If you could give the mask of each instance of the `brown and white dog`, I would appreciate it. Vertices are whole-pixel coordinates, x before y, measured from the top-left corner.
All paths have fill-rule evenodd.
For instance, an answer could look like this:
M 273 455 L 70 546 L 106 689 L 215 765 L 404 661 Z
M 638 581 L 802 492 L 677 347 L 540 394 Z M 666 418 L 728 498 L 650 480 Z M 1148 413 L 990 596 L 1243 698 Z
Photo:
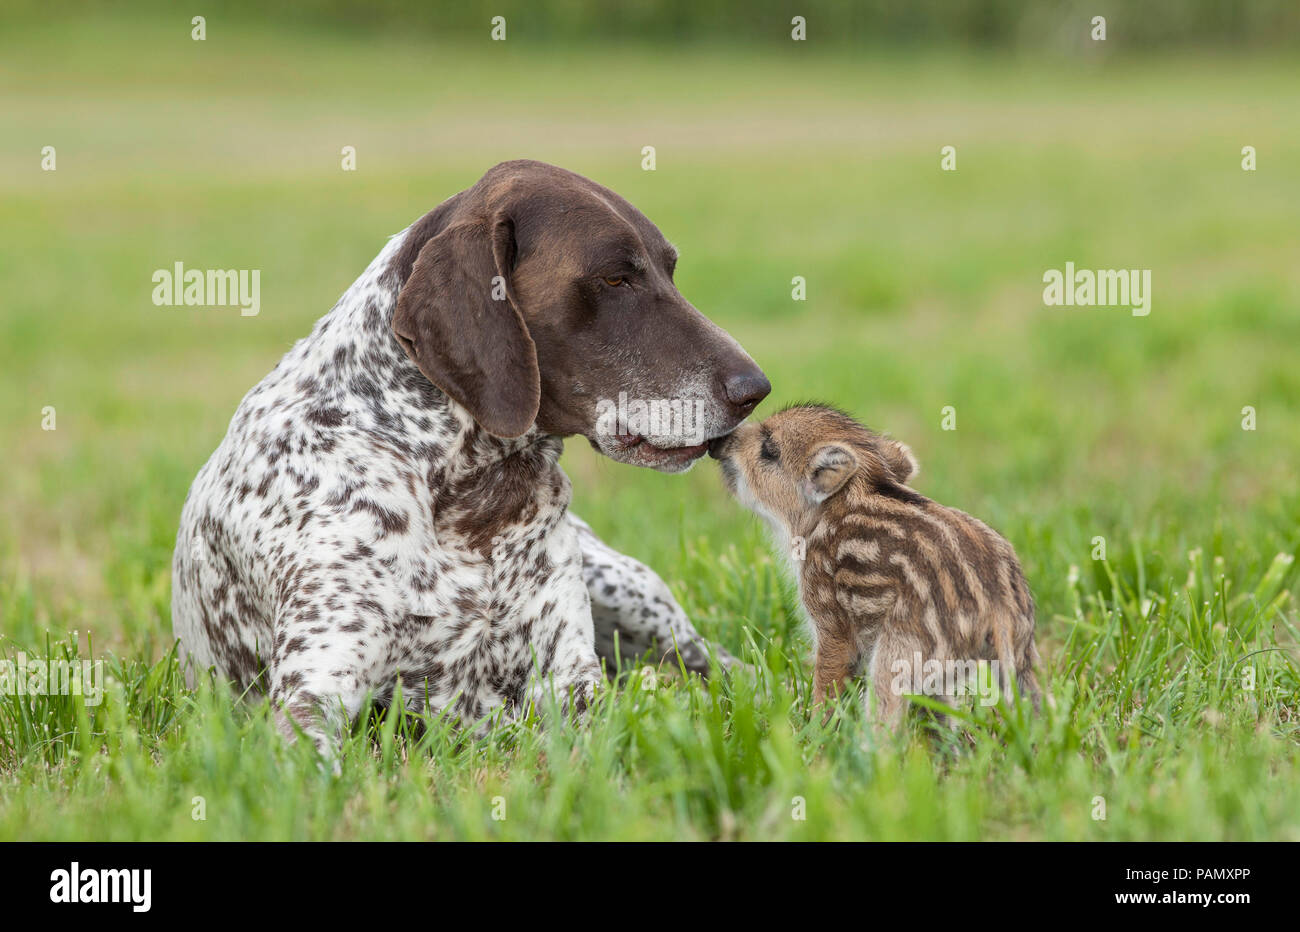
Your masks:
M 622 656 L 680 651 L 689 669 L 708 670 L 708 649 L 657 575 L 602 544 L 586 525 L 567 512 L 571 485 L 557 463 L 564 436 L 583 435 L 598 451 L 619 461 L 671 472 L 684 470 L 752 411 L 771 386 L 741 346 L 685 300 L 672 282 L 677 253 L 653 224 L 618 194 L 573 173 L 535 161 L 502 163 L 394 238 L 333 308 L 242 401 L 218 449 L 197 476 L 183 510 L 173 565 L 173 623 L 189 673 L 212 667 L 247 690 L 268 694 L 288 735 L 296 724 L 326 750 L 369 695 L 388 702 L 399 679 L 409 706 L 454 709 L 469 723 L 502 706 L 517 710 L 549 689 L 579 705 L 587 700 L 618 638 Z M 661 402 L 691 418 L 609 416 L 626 400 Z

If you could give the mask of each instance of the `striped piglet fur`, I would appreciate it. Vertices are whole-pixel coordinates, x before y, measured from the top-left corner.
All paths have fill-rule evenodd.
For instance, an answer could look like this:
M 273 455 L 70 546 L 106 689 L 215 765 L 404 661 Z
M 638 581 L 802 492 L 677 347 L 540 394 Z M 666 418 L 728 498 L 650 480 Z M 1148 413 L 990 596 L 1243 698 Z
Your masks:
M 819 704 L 842 690 L 849 677 L 866 671 L 871 681 L 877 720 L 893 727 L 901 721 L 904 695 L 922 692 L 951 705 L 982 667 L 986 681 L 1005 694 L 1013 687 L 1037 703 L 1034 602 L 1012 545 L 975 517 L 926 498 L 907 485 L 917 473 L 917 463 L 907 446 L 872 431 L 840 411 L 821 405 L 799 405 L 780 411 L 759 424 L 746 424 L 715 445 L 711 453 L 721 462 L 725 484 L 741 502 L 768 521 L 796 576 L 815 645 L 814 702 Z

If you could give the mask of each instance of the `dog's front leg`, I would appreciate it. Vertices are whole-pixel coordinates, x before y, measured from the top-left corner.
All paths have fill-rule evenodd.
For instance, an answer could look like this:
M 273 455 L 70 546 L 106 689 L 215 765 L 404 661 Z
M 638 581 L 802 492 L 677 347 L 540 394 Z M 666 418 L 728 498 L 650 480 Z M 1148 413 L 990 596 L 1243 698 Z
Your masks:
M 512 614 L 527 620 L 534 670 L 529 696 L 535 707 L 543 708 L 552 697 L 565 713 L 584 714 L 602 680 L 600 663 L 593 645 L 594 638 L 590 599 L 584 582 L 578 532 L 574 526 L 560 519 L 547 539 L 545 556 L 551 563 L 551 573 L 536 579 L 536 588 Z M 537 562 L 541 554 L 533 554 L 523 561 L 527 563 Z
M 597 654 L 604 660 L 610 674 L 615 670 L 615 653 L 626 662 L 652 650 L 656 660 L 676 664 L 678 654 L 687 670 L 707 675 L 710 669 L 710 653 L 726 669 L 741 663 L 718 644 L 711 645 L 698 633 L 664 581 L 646 565 L 607 546 L 582 519 L 569 511 L 567 518 L 576 529 L 582 553 L 584 581 L 590 596 Z

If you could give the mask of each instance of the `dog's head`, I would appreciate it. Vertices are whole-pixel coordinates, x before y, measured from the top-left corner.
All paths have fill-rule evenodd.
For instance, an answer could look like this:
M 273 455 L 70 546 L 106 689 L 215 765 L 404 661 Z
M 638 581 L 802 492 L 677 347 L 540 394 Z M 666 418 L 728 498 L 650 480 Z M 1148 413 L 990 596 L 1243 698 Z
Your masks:
M 737 342 L 684 299 L 672 281 L 677 253 L 652 222 L 623 198 L 579 175 L 536 161 L 512 161 L 494 166 L 475 186 L 449 200 L 414 227 L 397 261 L 402 286 L 391 329 L 424 376 L 467 410 L 484 429 L 502 438 L 520 436 L 535 425 L 547 435 L 584 435 L 598 451 L 617 460 L 670 472 L 685 470 L 706 451 L 710 441 L 733 430 L 771 390 L 767 378 Z

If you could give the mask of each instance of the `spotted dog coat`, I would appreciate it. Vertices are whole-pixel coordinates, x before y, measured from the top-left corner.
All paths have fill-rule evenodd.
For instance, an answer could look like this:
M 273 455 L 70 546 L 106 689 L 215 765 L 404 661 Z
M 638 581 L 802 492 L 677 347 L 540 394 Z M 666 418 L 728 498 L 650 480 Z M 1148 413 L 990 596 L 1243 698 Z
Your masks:
M 670 663 L 678 655 L 686 669 L 702 673 L 708 672 L 710 649 L 724 667 L 735 666 L 738 661 L 719 646 L 706 644 L 700 637 L 662 579 L 645 565 L 616 551 L 600 540 L 585 522 L 570 512 L 569 519 L 577 528 L 582 552 L 584 579 L 592 600 L 596 652 L 601 657 L 611 661 L 617 656 L 624 661 L 654 651 Z
M 400 679 L 403 700 L 412 708 L 452 709 L 467 723 L 498 709 L 517 710 L 552 688 L 564 702 L 585 703 L 601 675 L 600 658 L 627 657 L 679 648 L 687 668 L 707 672 L 709 650 L 659 578 L 645 566 L 606 547 L 585 523 L 568 513 L 571 484 L 557 463 L 568 427 L 544 424 L 582 415 L 550 408 L 561 394 L 547 374 L 564 366 L 547 344 L 550 318 L 563 316 L 538 299 L 519 300 L 515 289 L 538 288 L 537 270 L 558 237 L 537 220 L 566 214 L 550 209 L 556 200 L 582 204 L 590 187 L 616 215 L 609 227 L 623 239 L 627 223 L 650 245 L 657 230 L 616 195 L 579 177 L 539 163 L 506 163 L 393 239 L 333 308 L 242 401 L 220 446 L 198 474 L 183 509 L 173 564 L 173 622 L 191 684 L 196 672 L 211 667 L 254 695 L 268 695 L 287 736 L 300 727 L 325 751 L 369 695 L 387 703 Z M 444 253 L 472 234 L 481 211 L 509 212 L 509 232 L 522 257 L 496 262 L 510 286 L 510 303 L 471 305 L 454 347 L 430 346 L 424 316 L 404 326 L 403 311 L 435 317 L 437 276 L 452 276 L 468 260 Z M 514 390 L 507 376 L 486 378 L 463 358 L 476 352 L 498 359 L 536 345 L 532 373 L 542 386 L 523 413 L 496 396 Z M 644 438 L 593 438 L 592 444 L 677 466 L 697 451 L 655 446 Z M 722 393 L 732 409 L 718 433 L 735 426 L 767 390 L 735 387 L 740 376 L 728 373 Z M 522 324 L 476 349 L 474 329 L 484 314 L 510 314 Z M 663 306 L 666 285 L 646 278 L 642 291 Z M 733 342 L 715 352 L 754 366 Z M 574 387 L 572 405 L 586 404 L 591 386 Z M 600 237 L 588 227 L 572 233 L 584 241 Z

